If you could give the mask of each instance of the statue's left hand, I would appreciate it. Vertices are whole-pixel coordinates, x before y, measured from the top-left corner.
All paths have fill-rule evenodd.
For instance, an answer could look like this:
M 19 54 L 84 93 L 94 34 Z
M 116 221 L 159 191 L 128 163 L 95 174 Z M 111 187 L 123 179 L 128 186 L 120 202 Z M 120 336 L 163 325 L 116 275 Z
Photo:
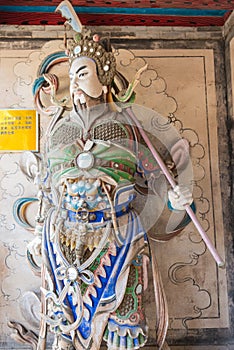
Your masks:
M 168 191 L 168 198 L 173 209 L 176 210 L 185 210 L 185 206 L 187 205 L 191 205 L 193 201 L 193 199 L 191 191 L 186 187 L 177 185 L 175 188 Z

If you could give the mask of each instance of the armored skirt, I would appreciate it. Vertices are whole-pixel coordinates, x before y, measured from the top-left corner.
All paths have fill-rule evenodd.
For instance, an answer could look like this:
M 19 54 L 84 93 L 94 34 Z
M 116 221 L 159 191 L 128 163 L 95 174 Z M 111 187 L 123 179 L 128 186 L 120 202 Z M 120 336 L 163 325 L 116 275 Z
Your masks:
M 62 214 L 56 217 L 56 209 L 51 209 L 44 227 L 44 235 L 43 253 L 46 264 L 46 274 L 47 288 L 43 290 L 47 305 L 46 321 L 53 332 L 72 341 L 76 349 L 99 349 L 102 337 L 99 336 L 104 333 L 104 338 L 107 342 L 109 349 L 137 349 L 145 344 L 147 337 L 147 330 L 143 306 L 143 293 L 144 285 L 143 278 L 142 257 L 145 241 L 145 235 L 138 217 L 132 209 L 117 213 L 117 223 L 120 231 L 118 244 L 115 239 L 114 229 L 110 218 L 93 223 L 82 223 L 74 221 L 69 216 L 69 210 L 64 210 Z

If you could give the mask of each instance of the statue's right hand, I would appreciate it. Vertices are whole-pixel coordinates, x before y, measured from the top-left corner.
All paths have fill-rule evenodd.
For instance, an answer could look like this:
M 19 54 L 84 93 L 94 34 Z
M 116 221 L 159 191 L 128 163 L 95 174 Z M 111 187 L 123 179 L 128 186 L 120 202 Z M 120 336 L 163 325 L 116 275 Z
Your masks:
M 36 256 L 40 256 L 41 254 L 41 247 L 42 241 L 40 236 L 35 237 L 27 246 L 27 250 L 28 249 L 31 255 Z

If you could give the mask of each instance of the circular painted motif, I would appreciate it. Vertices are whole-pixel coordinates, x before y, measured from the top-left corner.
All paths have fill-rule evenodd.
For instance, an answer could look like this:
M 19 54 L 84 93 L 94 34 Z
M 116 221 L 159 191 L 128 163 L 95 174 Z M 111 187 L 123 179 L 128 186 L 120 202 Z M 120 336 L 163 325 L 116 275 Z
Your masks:
M 67 278 L 71 281 L 75 281 L 77 279 L 78 275 L 77 269 L 74 267 L 69 267 L 66 272 L 67 276 Z
M 83 152 L 79 154 L 76 159 L 76 163 L 78 167 L 78 168 L 86 170 L 90 169 L 93 166 L 94 162 L 94 157 L 92 153 L 90 152 Z

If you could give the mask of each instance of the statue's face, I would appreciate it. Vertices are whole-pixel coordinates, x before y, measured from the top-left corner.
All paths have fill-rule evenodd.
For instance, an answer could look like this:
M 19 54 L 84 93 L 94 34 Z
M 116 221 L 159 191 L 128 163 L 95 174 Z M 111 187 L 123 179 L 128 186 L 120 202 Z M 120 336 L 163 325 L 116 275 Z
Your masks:
M 78 106 L 83 105 L 89 105 L 90 100 L 99 98 L 103 92 L 103 87 L 98 78 L 97 74 L 96 63 L 91 59 L 87 57 L 80 57 L 75 59 L 72 63 L 69 74 L 70 76 L 70 92 L 74 105 Z

